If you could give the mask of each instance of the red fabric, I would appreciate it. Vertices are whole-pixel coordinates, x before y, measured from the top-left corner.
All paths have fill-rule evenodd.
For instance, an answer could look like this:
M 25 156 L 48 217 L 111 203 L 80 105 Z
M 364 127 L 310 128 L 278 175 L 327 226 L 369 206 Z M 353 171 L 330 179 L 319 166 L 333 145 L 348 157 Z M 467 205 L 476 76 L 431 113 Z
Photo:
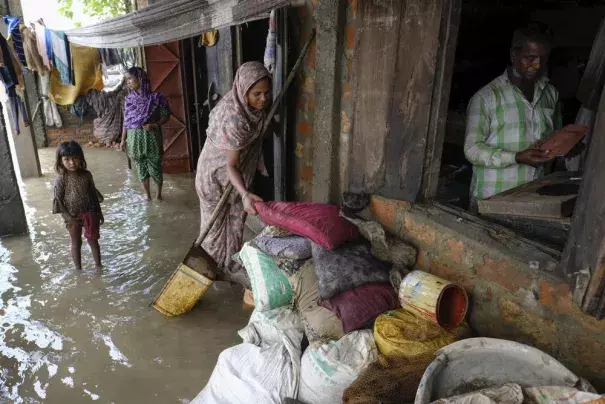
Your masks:
M 352 331 L 363 327 L 375 319 L 379 315 L 387 311 L 396 309 L 400 307 L 397 293 L 390 284 L 378 283 L 369 283 L 354 289 L 349 290 L 338 295 L 328 300 L 320 302 L 320 305 L 328 309 L 337 315 L 342 323 L 344 332 L 348 333 Z
M 265 224 L 280 227 L 294 234 L 308 238 L 323 247 L 331 250 L 346 242 L 356 239 L 359 235 L 358 228 L 340 216 L 338 206 L 325 204 L 296 202 L 276 202 L 260 202 L 255 204 L 256 209 Z
M 82 220 L 84 230 L 84 234 L 87 240 L 98 240 L 100 237 L 100 218 L 96 213 L 92 212 L 79 213 L 78 218 Z

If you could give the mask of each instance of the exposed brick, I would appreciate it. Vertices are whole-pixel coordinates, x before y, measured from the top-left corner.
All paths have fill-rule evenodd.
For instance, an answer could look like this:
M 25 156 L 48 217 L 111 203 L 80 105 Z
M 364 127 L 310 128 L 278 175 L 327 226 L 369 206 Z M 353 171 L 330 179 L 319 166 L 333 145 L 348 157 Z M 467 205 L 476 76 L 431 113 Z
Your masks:
M 413 239 L 417 240 L 424 246 L 431 246 L 435 245 L 436 239 L 436 233 L 435 228 L 426 224 L 417 222 L 408 215 L 405 215 L 404 220 L 404 231 Z
M 571 314 L 574 310 L 571 292 L 568 285 L 563 283 L 556 284 L 552 284 L 548 281 L 543 279 L 539 281 L 539 299 L 540 303 L 551 309 L 554 313 L 560 313 Z
M 387 201 L 381 198 L 372 198 L 371 201 L 370 208 L 372 212 L 376 217 L 379 222 L 391 228 L 396 225 L 395 220 L 396 219 L 398 204 L 394 201 Z
M 316 48 L 317 41 L 313 40 L 308 50 L 308 52 L 306 56 L 306 64 L 307 68 L 315 70 L 314 69 L 316 68 L 317 46 Z
M 430 272 L 437 276 L 449 281 L 458 283 L 464 287 L 467 291 L 471 289 L 474 285 L 475 279 L 466 272 L 456 268 L 450 266 L 442 262 L 443 261 L 433 260 L 431 263 L 431 268 Z
M 306 121 L 302 121 L 298 123 L 297 128 L 297 132 L 299 135 L 306 136 L 312 136 L 313 132 L 313 129 L 311 125 Z
M 516 303 L 505 297 L 501 297 L 498 302 L 500 308 L 501 320 L 522 333 L 516 337 L 517 341 L 530 344 L 548 350 L 549 353 L 556 352 L 558 347 L 558 332 L 556 324 L 552 321 L 538 316 L 532 313 L 526 311 Z M 514 329 L 509 330 L 512 336 L 516 334 Z M 506 327 L 501 328 L 506 329 Z
M 295 153 L 296 157 L 302 159 L 304 156 L 304 147 L 301 143 L 297 143 Z
M 348 115 L 345 111 L 341 111 L 341 131 L 344 133 L 350 133 L 351 129 L 351 122 Z
M 345 83 L 343 86 L 343 97 L 344 101 L 350 101 L 351 97 L 352 84 L 350 83 Z
M 309 98 L 306 104 L 308 113 L 310 114 L 314 114 L 316 106 L 316 103 L 314 98 Z
M 462 255 L 465 248 L 464 244 L 460 241 L 452 240 L 447 240 L 448 248 L 446 252 L 446 257 L 452 261 L 457 264 L 462 264 Z
M 313 177 L 313 171 L 312 167 L 310 167 L 306 166 L 302 168 L 301 175 L 301 179 L 305 180 L 306 181 L 312 181 Z
M 351 11 L 352 16 L 354 17 L 356 13 L 357 9 L 357 0 L 348 0 L 348 6 Z
M 356 28 L 354 23 L 350 23 L 345 26 L 345 45 L 347 49 L 352 50 L 354 49 L 355 45 Z
M 304 78 L 303 87 L 303 92 L 306 93 L 310 94 L 314 94 L 315 88 L 315 83 L 313 78 L 309 76 L 308 76 Z
M 478 276 L 486 278 L 513 293 L 524 287 L 528 287 L 531 283 L 530 279 L 521 272 L 519 268 L 506 261 L 498 261 L 494 260 L 487 255 L 484 255 L 484 264 L 475 267 Z

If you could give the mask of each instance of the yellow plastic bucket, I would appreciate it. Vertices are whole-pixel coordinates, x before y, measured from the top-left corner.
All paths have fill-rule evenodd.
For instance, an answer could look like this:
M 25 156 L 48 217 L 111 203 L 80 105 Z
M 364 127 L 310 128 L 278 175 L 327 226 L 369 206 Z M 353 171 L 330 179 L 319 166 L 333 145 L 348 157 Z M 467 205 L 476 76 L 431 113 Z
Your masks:
M 182 314 L 192 309 L 201 297 L 214 282 L 216 271 L 216 263 L 202 248 L 193 246 L 190 250 L 185 259 L 173 273 L 160 292 L 158 296 L 152 304 L 152 307 L 161 313 L 167 316 L 174 316 Z
M 459 326 L 464 320 L 467 312 L 468 304 L 468 297 L 465 289 L 461 286 L 420 270 L 416 270 L 409 273 L 401 282 L 399 293 L 399 298 L 402 308 L 431 322 L 447 329 L 451 329 Z

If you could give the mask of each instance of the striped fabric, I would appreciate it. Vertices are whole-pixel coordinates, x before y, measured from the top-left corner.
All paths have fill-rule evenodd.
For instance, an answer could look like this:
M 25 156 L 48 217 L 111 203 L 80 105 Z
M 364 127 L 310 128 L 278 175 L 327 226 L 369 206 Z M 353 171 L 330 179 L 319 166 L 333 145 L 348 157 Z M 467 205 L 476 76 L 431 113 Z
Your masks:
M 561 117 L 558 105 L 558 93 L 554 86 L 550 85 L 547 78 L 541 78 L 536 82 L 533 102 L 529 102 L 519 89 L 510 82 L 507 71 L 477 92 L 470 101 L 467 116 L 466 138 L 464 148 L 466 157 L 473 165 L 473 175 L 471 187 L 471 198 L 484 199 L 543 176 L 543 168 L 535 168 L 530 166 L 517 164 L 515 160 L 516 152 L 525 150 L 561 126 Z
M 19 24 L 19 17 L 5 16 L 4 19 L 5 24 L 8 26 L 9 35 L 9 39 L 12 39 L 13 45 L 16 52 L 21 63 L 25 66 L 27 66 L 23 44 L 22 36 L 20 31 Z

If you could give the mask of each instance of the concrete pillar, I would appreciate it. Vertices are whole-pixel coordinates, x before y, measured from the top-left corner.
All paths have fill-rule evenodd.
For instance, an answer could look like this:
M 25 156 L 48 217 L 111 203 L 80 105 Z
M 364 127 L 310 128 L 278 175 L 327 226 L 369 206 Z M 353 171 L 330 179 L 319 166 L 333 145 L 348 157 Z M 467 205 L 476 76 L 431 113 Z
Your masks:
M 14 137 L 15 152 L 18 160 L 22 178 L 38 177 L 41 175 L 39 159 L 37 151 L 38 146 L 36 139 L 36 134 L 40 140 L 39 147 L 43 147 L 46 143 L 46 133 L 41 112 L 33 119 L 34 111 L 39 99 L 37 83 L 35 79 L 35 75 L 28 71 L 24 71 L 24 87 L 25 85 L 24 98 L 25 106 L 30 119 L 30 125 L 27 129 L 23 124 L 22 118 L 20 113 L 19 123 L 21 134 Z M 23 14 L 20 0 L 9 0 L 0 7 L 4 13 L 19 17 L 23 20 Z M 8 122 L 8 116 L 9 110 L 5 108 L 5 122 Z M 13 106 L 6 104 L 9 109 Z M 12 134 L 11 130 L 6 131 Z
M 27 223 L 13 162 L 11 155 L 7 130 L 2 119 L 0 119 L 0 237 L 8 235 L 15 235 L 27 233 Z
M 313 175 L 312 198 L 314 202 L 328 202 L 337 203 L 339 199 L 339 171 L 338 167 L 339 153 L 338 148 L 340 132 L 340 118 L 341 90 L 340 86 L 342 47 L 342 40 L 344 29 L 345 2 L 337 0 L 323 0 L 318 2 L 315 14 L 317 28 L 316 47 L 316 68 L 315 87 L 316 107 L 313 131 Z

